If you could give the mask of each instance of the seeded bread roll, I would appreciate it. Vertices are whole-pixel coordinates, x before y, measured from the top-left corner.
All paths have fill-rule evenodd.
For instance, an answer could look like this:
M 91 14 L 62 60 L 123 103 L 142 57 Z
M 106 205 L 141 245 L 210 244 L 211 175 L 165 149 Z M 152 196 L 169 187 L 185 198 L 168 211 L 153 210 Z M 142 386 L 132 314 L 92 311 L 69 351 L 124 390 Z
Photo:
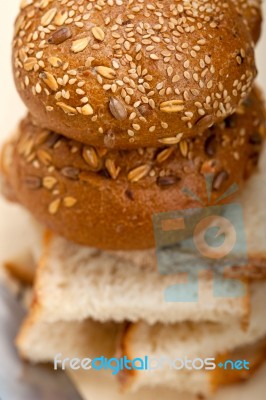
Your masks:
M 210 129 L 204 135 L 181 141 L 177 144 L 156 148 L 142 148 L 135 150 L 110 150 L 88 146 L 40 128 L 28 117 L 21 122 L 18 135 L 5 149 L 2 156 L 2 170 L 18 201 L 31 211 L 33 215 L 53 231 L 75 242 L 98 248 L 116 250 L 144 249 L 154 246 L 152 215 L 156 213 L 199 206 L 197 200 L 186 193 L 184 189 L 188 189 L 205 202 L 207 201 L 205 174 L 212 173 L 214 177 L 212 187 L 212 202 L 219 198 L 232 184 L 240 184 L 250 175 L 257 163 L 265 128 L 264 108 L 257 94 L 253 93 L 236 114 Z
M 170 139 L 177 142 L 182 134 L 184 139 L 195 136 L 234 112 L 239 104 L 247 97 L 256 73 L 254 61 L 254 46 L 251 33 L 246 24 L 247 19 L 240 14 L 245 11 L 230 0 L 193 1 L 169 0 L 150 2 L 146 0 L 96 1 L 81 0 L 77 3 L 73 1 L 53 0 L 30 1 L 24 0 L 16 22 L 13 46 L 13 58 L 15 81 L 20 95 L 40 126 L 59 132 L 68 137 L 93 146 L 124 149 L 140 147 L 159 147 Z

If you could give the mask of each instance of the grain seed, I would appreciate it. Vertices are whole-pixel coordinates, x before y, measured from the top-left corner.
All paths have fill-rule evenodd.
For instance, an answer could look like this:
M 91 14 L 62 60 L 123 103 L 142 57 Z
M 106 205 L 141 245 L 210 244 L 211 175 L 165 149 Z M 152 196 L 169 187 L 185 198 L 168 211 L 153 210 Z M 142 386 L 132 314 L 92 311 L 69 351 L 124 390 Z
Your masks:
M 158 163 L 162 163 L 168 159 L 171 155 L 175 149 L 175 147 L 170 147 L 168 148 L 167 148 L 163 150 L 157 155 L 156 160 Z
M 70 114 L 77 114 L 77 110 L 74 108 L 62 102 L 58 102 L 56 103 L 65 113 Z
M 78 200 L 73 197 L 69 196 L 67 198 L 66 196 L 63 200 L 63 203 L 65 207 L 70 208 L 76 205 L 77 201 Z
M 71 50 L 75 53 L 81 52 L 88 46 L 89 42 L 89 38 L 86 37 L 81 39 L 76 40 L 72 43 Z
M 55 78 L 51 73 L 44 71 L 42 72 L 41 72 L 39 76 L 51 90 L 56 91 L 58 88 L 58 84 Z
M 116 71 L 110 68 L 103 66 L 99 66 L 94 69 L 103 77 L 109 79 L 113 79 L 116 75 Z
M 87 116 L 92 115 L 94 111 L 93 110 L 93 109 L 89 103 L 85 105 L 81 108 L 81 113 L 85 116 Z
M 126 119 L 127 117 L 127 111 L 124 105 L 119 99 L 115 97 L 111 97 L 110 99 L 109 106 L 110 111 L 114 118 L 121 121 Z
M 167 145 L 171 145 L 178 144 L 180 142 L 183 135 L 183 133 L 178 134 L 177 136 L 173 137 L 164 138 L 157 140 L 161 143 Z
M 61 66 L 63 65 L 61 64 L 63 64 L 61 59 L 57 57 L 52 57 L 54 56 L 50 57 L 49 56 L 48 61 L 53 67 L 57 68 Z
M 95 169 L 98 168 L 99 164 L 99 159 L 96 152 L 94 148 L 92 147 L 85 146 L 83 149 L 82 154 L 84 161 L 91 167 Z
M 175 113 L 184 110 L 184 104 L 183 100 L 169 100 L 171 101 L 167 101 L 160 104 L 160 111 L 168 113 Z
M 140 166 L 135 168 L 129 172 L 128 176 L 128 180 L 131 182 L 137 182 L 141 179 L 147 176 L 151 168 L 149 165 L 142 165 Z
M 52 190 L 57 183 L 57 180 L 55 178 L 51 176 L 46 176 L 48 177 L 43 178 L 43 185 L 46 189 L 51 190 Z
M 183 157 L 186 157 L 188 153 L 188 145 L 187 141 L 183 140 L 179 143 L 179 145 L 180 151 Z
M 61 199 L 57 198 L 59 199 L 57 199 L 50 203 L 49 208 L 49 212 L 51 215 L 55 215 L 58 211 L 61 203 Z
M 23 65 L 24 65 L 24 69 L 29 72 L 33 70 L 35 65 L 37 64 L 37 59 L 33 57 L 30 57 L 26 59 Z
M 47 166 L 51 164 L 52 160 L 52 158 L 50 154 L 44 150 L 40 149 L 37 152 L 37 156 L 40 162 L 45 165 Z
M 43 16 L 41 19 L 41 25 L 44 27 L 48 26 L 51 23 L 55 16 L 57 12 L 57 9 L 55 8 L 51 8 L 53 9 L 48 10 Z
M 99 27 L 96 26 L 92 28 L 92 33 L 95 39 L 100 40 L 98 41 L 103 41 L 105 37 L 105 34 L 103 30 Z
M 105 163 L 105 166 L 107 170 L 110 175 L 114 180 L 117 179 L 118 176 L 121 170 L 121 168 L 120 167 L 116 167 L 115 162 L 111 159 L 107 159 Z

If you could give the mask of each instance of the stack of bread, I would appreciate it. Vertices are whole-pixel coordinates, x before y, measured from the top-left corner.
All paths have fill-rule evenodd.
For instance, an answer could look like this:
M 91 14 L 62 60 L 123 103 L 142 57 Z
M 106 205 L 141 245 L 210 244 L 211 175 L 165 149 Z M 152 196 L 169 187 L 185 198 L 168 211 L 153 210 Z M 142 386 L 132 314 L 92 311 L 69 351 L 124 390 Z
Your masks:
M 46 228 L 33 289 L 33 301 L 16 343 L 22 357 L 33 362 L 51 362 L 59 352 L 67 357 L 76 356 L 126 355 L 130 359 L 143 356 L 203 358 L 215 357 L 219 360 L 237 357 L 250 359 L 251 369 L 243 371 L 172 370 L 165 365 L 163 369 L 150 371 L 123 371 L 118 374 L 120 385 L 129 392 L 159 386 L 199 395 L 209 395 L 219 386 L 249 378 L 264 360 L 266 349 L 266 326 L 264 305 L 266 298 L 266 246 L 263 239 L 266 233 L 265 189 L 266 185 L 266 152 L 262 157 L 266 118 L 262 96 L 254 81 L 256 74 L 254 47 L 260 35 L 261 19 L 261 2 L 249 0 L 155 0 L 22 0 L 20 13 L 16 21 L 13 45 L 13 67 L 16 86 L 30 113 L 19 124 L 17 131 L 3 147 L 1 161 L 2 190 L 8 199 L 22 204 Z M 237 278 L 246 284 L 246 294 L 239 298 L 215 298 L 212 292 L 213 272 L 211 266 L 199 274 L 200 295 L 198 302 L 166 302 L 163 291 L 180 280 L 179 274 L 161 274 L 157 267 L 153 216 L 170 211 L 194 209 L 203 204 L 214 205 L 221 200 L 227 205 L 235 199 L 233 195 L 222 199 L 233 184 L 239 188 L 238 199 L 243 207 L 249 257 L 244 266 L 240 263 L 241 255 L 230 262 L 223 273 L 228 278 Z M 212 176 L 210 199 L 206 188 L 206 175 Z

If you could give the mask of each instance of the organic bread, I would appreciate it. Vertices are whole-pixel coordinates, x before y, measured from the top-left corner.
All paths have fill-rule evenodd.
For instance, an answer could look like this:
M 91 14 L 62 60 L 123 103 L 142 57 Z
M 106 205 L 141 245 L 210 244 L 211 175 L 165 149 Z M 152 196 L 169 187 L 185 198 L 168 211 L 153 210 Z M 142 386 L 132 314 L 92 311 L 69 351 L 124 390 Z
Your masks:
M 15 82 L 20 95 L 39 125 L 92 146 L 124 148 L 152 146 L 159 147 L 162 139 L 183 134 L 184 139 L 190 136 L 196 136 L 207 128 L 231 115 L 250 92 L 256 73 L 254 58 L 253 23 L 253 7 L 245 8 L 242 1 L 214 0 L 201 2 L 164 0 L 152 3 L 136 0 L 115 2 L 111 0 L 106 2 L 80 0 L 79 5 L 61 0 L 23 2 L 15 24 L 13 44 L 13 65 Z M 256 28 L 261 24 L 256 19 Z
M 5 182 L 20 203 L 26 207 L 37 219 L 51 230 L 77 243 L 106 250 L 138 250 L 155 247 L 152 217 L 158 213 L 202 207 L 202 202 L 213 206 L 232 185 L 238 185 L 238 191 L 252 172 L 256 169 L 265 135 L 265 114 L 263 100 L 258 90 L 254 89 L 252 93 L 235 114 L 205 132 L 202 136 L 186 140 L 169 141 L 159 148 L 143 148 L 132 150 L 111 150 L 87 146 L 40 127 L 28 116 L 20 123 L 17 135 L 4 146 L 2 154 L 2 172 Z M 210 201 L 206 188 L 206 177 L 212 173 L 213 178 Z M 231 202 L 231 197 L 219 203 Z M 194 195 L 189 195 L 186 190 Z

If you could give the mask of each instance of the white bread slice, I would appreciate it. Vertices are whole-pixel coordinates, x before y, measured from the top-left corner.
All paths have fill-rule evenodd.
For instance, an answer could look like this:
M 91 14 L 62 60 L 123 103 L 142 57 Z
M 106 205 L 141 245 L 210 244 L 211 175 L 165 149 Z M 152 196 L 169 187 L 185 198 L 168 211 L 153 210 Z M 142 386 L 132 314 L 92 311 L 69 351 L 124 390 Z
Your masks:
M 154 388 L 145 388 L 141 389 L 136 393 L 122 393 L 116 381 L 111 378 L 114 378 L 106 373 L 103 377 L 99 374 L 88 374 L 87 371 L 69 371 L 68 374 L 75 384 L 82 396 L 84 400 L 89 400 L 96 399 L 101 400 L 105 399 L 112 400 L 151 400 L 155 399 L 172 400 L 203 400 L 203 398 L 187 393 L 178 394 L 175 390 L 160 387 Z M 261 400 L 265 400 L 266 384 L 266 363 L 249 381 L 222 388 L 213 395 L 205 397 L 204 400 L 248 400 L 252 399 Z
M 62 358 L 68 357 L 72 358 L 77 357 L 95 357 L 101 355 L 110 357 L 115 353 L 117 346 L 118 334 L 121 328 L 120 325 L 111 322 L 104 324 L 91 320 L 69 322 L 59 321 L 53 324 L 42 320 L 41 316 L 36 308 L 32 308 L 22 326 L 16 341 L 17 347 L 21 357 L 34 363 L 41 363 L 52 362 L 57 354 L 62 353 Z
M 265 303 L 266 295 L 266 282 L 253 284 L 251 295 L 251 309 L 249 325 L 245 330 L 237 321 L 228 325 L 226 324 L 205 322 L 193 323 L 186 322 L 174 324 L 156 324 L 151 326 L 144 322 L 139 322 L 130 326 L 125 332 L 122 338 L 121 344 L 122 354 L 131 359 L 147 355 L 152 357 L 177 358 L 183 358 L 188 357 L 189 359 L 214 357 L 218 355 L 229 354 L 239 347 L 253 346 L 256 342 L 266 337 Z M 139 371 L 129 374 L 123 376 L 123 380 L 126 387 L 134 392 L 142 387 L 161 386 L 167 386 L 177 390 L 181 387 L 186 391 L 203 394 L 205 395 L 211 393 L 213 388 L 213 372 L 206 373 L 204 370 L 196 371 L 179 370 L 171 369 L 166 366 L 161 370 L 157 370 L 147 372 Z M 265 354 L 263 355 L 261 350 L 262 356 L 266 356 L 266 343 L 264 342 L 264 347 Z M 188 374 L 191 376 L 188 381 Z
M 120 327 L 110 324 L 100 324 L 92 321 L 76 322 L 63 322 L 47 323 L 43 322 L 35 316 L 30 315 L 25 323 L 17 340 L 21 355 L 25 358 L 35 362 L 53 362 L 55 356 L 60 353 L 60 360 L 66 357 L 93 358 L 102 355 L 109 357 L 114 356 L 116 340 Z M 175 388 L 167 387 L 168 381 L 166 380 L 165 385 L 160 386 L 153 389 L 152 386 L 146 387 L 141 387 L 137 392 L 127 391 L 121 391 L 121 387 L 116 377 L 112 375 L 110 371 L 96 371 L 92 370 L 88 371 L 74 371 L 68 368 L 67 372 L 77 386 L 84 398 L 90 400 L 94 398 L 101 399 L 105 398 L 119 400 L 132 400 L 136 398 L 141 399 L 147 399 L 151 400 L 157 394 L 157 398 L 162 398 L 158 395 L 166 395 L 165 399 L 174 400 L 178 398 L 185 400 L 195 400 L 200 398 L 193 395 L 196 391 L 208 393 L 208 399 L 214 400 L 223 399 L 220 395 L 223 393 L 243 393 L 230 389 L 222 389 L 214 395 L 211 395 L 212 391 L 211 378 L 207 372 L 201 373 L 192 373 L 182 374 L 182 379 L 177 379 L 181 386 L 175 385 Z M 259 367 L 264 360 L 256 354 L 259 358 L 256 367 Z M 244 378 L 246 379 L 251 378 L 253 371 Z M 187 349 L 190 342 L 184 343 Z M 255 399 L 264 400 L 262 396 Z M 197 334 L 196 326 L 193 335 Z M 143 375 L 151 373 L 143 371 Z M 238 390 L 241 390 L 241 386 L 237 386 Z M 200 346 L 200 342 L 196 345 Z M 236 400 L 237 397 L 231 399 Z
M 32 307 L 28 316 L 21 329 L 17 339 L 17 346 L 22 357 L 33 362 L 52 362 L 57 354 L 61 353 L 61 359 L 68 357 L 92 358 L 103 355 L 107 357 L 127 355 L 129 358 L 149 356 L 166 357 L 188 357 L 193 358 L 204 357 L 214 357 L 232 351 L 237 347 L 242 348 L 255 343 L 266 336 L 265 311 L 264 311 L 266 283 L 257 282 L 253 287 L 250 326 L 245 331 L 238 322 L 226 325 L 207 322 L 191 323 L 185 322 L 171 325 L 158 324 L 151 326 L 144 322 L 133 324 L 125 330 L 122 325 L 111 323 L 102 324 L 93 320 L 80 321 L 59 321 L 52 323 L 43 320 L 43 316 L 36 307 Z M 135 391 L 146 387 L 159 386 L 171 388 L 177 391 L 208 395 L 212 393 L 213 387 L 213 381 L 209 371 L 176 371 L 166 368 L 160 371 L 135 371 L 134 375 L 123 375 L 124 389 Z M 262 354 L 255 363 L 261 364 L 263 359 Z M 116 352 L 116 348 L 122 348 L 124 353 Z M 88 375 L 95 372 L 87 370 Z M 119 339 L 120 346 L 116 346 Z
M 245 318 L 248 311 L 248 297 L 238 298 L 222 298 L 214 297 L 212 293 L 212 278 L 200 278 L 200 298 L 198 302 L 192 303 L 173 303 L 165 302 L 163 295 L 166 287 L 178 281 L 173 275 L 164 276 L 160 275 L 152 264 L 142 265 L 137 258 L 126 258 L 117 253 L 103 252 L 73 244 L 60 237 L 50 234 L 45 243 L 42 257 L 37 269 L 35 285 L 35 299 L 36 305 L 46 321 L 52 322 L 60 320 L 67 321 L 81 320 L 92 318 L 102 322 L 110 320 L 118 322 L 127 320 L 135 322 L 142 319 L 151 324 L 158 322 L 168 323 L 187 320 L 196 321 L 208 320 L 213 321 L 222 321 Z M 140 258 L 145 254 L 139 254 Z

